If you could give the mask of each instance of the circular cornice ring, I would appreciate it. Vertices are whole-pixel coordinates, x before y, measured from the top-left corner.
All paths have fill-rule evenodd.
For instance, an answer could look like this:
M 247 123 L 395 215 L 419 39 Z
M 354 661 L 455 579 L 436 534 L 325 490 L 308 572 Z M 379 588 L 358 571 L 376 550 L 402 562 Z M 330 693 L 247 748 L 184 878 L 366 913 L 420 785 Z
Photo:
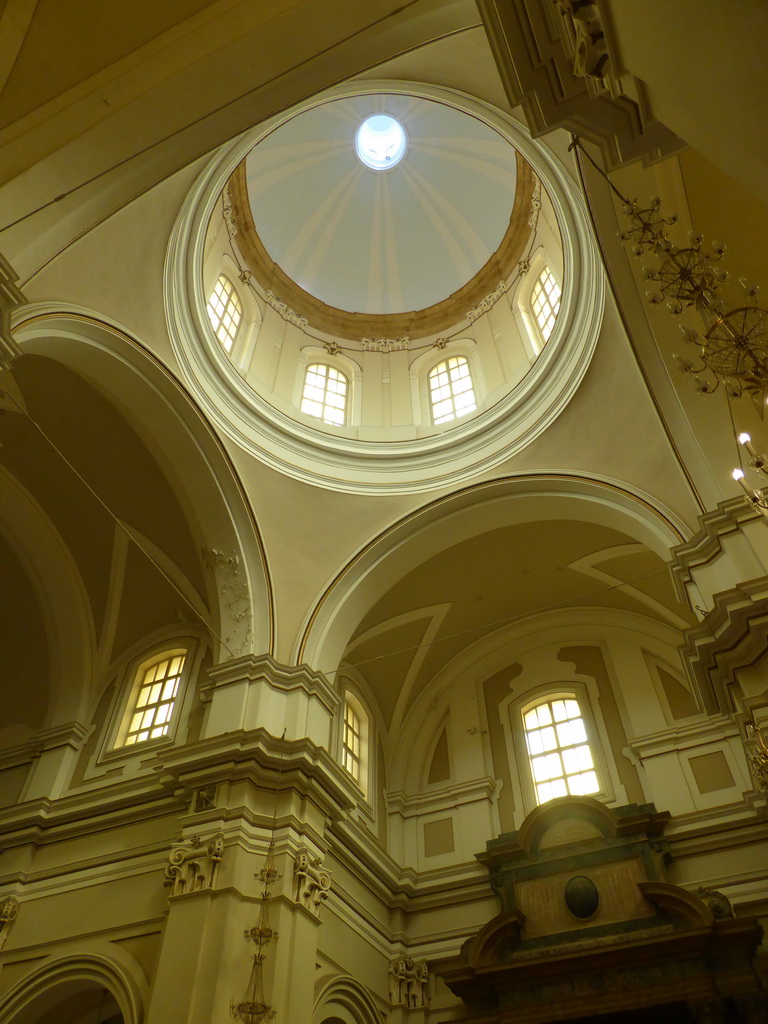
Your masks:
M 500 464 L 529 445 L 563 410 L 581 382 L 594 350 L 601 325 L 604 299 L 603 273 L 582 197 L 565 169 L 524 127 L 499 110 L 457 91 L 422 84 L 387 82 L 349 83 L 306 101 L 288 114 L 278 115 L 219 149 L 191 189 L 176 221 L 168 246 L 164 281 L 168 327 L 174 354 L 191 390 L 213 423 L 246 451 L 273 468 L 303 482 L 352 493 L 422 493 L 447 484 L 455 486 Z M 338 98 L 383 93 L 408 95 L 450 104 L 484 121 L 523 154 L 550 197 L 561 232 L 565 270 L 560 314 L 547 345 L 524 378 L 496 405 L 435 435 L 398 442 L 361 441 L 317 430 L 284 414 L 247 385 L 215 340 L 206 315 L 203 282 L 204 244 L 209 221 L 233 171 L 253 146 L 292 115 Z

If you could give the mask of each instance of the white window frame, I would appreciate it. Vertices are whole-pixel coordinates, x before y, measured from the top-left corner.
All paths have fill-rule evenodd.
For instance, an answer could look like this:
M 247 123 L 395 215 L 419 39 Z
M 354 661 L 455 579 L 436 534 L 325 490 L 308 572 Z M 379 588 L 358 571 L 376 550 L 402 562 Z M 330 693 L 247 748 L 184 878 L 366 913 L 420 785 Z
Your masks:
M 146 647 L 125 662 L 118 675 L 115 696 L 111 704 L 97 762 L 131 759 L 150 754 L 159 748 L 172 745 L 184 738 L 194 687 L 191 683 L 197 676 L 206 644 L 201 645 L 195 636 L 168 636 Z M 121 742 L 125 736 L 146 669 L 169 652 L 184 652 L 185 658 L 166 735 L 126 745 Z
M 543 343 L 546 344 L 553 333 L 562 302 L 562 289 L 549 265 L 545 264 L 535 279 L 530 291 L 529 300 L 531 314 Z M 543 301 L 550 311 L 544 319 L 548 322 L 552 318 L 551 326 L 546 334 L 544 326 L 542 326 L 541 317 L 534 307 L 536 300 L 537 288 L 543 293 Z M 553 288 L 557 289 L 556 306 L 550 301 L 550 294 L 546 289 L 546 283 L 545 278 L 551 280 Z
M 516 298 L 512 305 L 512 310 L 530 359 L 534 361 L 541 353 L 550 340 L 544 338 L 532 308 L 532 295 L 536 284 L 544 271 L 548 270 L 561 292 L 561 310 L 562 302 L 563 283 L 556 265 L 558 261 L 549 259 L 543 247 L 540 246 L 531 257 L 530 266 L 519 287 Z M 557 319 L 552 332 L 557 330 Z
M 596 742 L 582 701 L 579 701 L 577 693 L 571 688 L 563 688 L 562 690 L 550 691 L 540 694 L 520 707 L 519 711 L 526 747 L 530 777 L 536 802 L 540 806 L 555 797 L 550 797 L 540 801 L 538 790 L 539 783 L 534 778 L 534 758 L 544 754 L 539 755 L 531 753 L 528 738 L 532 730 L 525 725 L 526 715 L 539 708 L 557 701 L 575 701 L 579 710 L 578 718 L 583 724 L 586 736 L 580 745 L 588 745 L 592 761 L 590 770 L 594 772 L 597 785 L 592 792 L 584 794 L 572 794 L 599 797 L 604 788 L 601 781 L 601 775 L 596 750 Z M 551 752 L 560 755 L 561 763 L 564 767 L 563 751 L 570 745 L 560 743 L 558 738 L 557 746 Z M 574 772 L 565 772 L 560 777 L 566 782 L 566 790 L 570 789 L 567 779 L 580 773 Z M 557 728 L 557 723 L 553 722 L 552 728 Z M 567 792 L 559 795 L 572 795 Z
M 244 304 L 237 287 L 231 277 L 221 269 L 218 274 L 206 302 L 206 310 L 214 336 L 224 352 L 231 360 L 234 356 L 238 340 L 241 336 L 244 327 L 245 313 Z M 214 325 L 213 318 L 211 314 L 211 305 L 221 282 L 225 282 L 229 289 L 229 293 L 222 314 L 218 319 L 218 324 Z M 224 334 L 231 339 L 229 348 L 219 333 L 224 321 L 224 317 L 230 305 L 230 298 L 238 313 L 237 323 L 232 334 L 224 328 Z
M 167 739 L 170 734 L 172 724 L 177 716 L 183 694 L 182 688 L 189 651 L 182 646 L 162 651 L 141 662 L 134 673 L 134 682 L 115 740 L 115 748 L 141 746 L 156 739 Z M 150 716 L 150 724 L 136 728 L 135 721 L 137 715 Z M 148 675 L 155 672 L 160 666 L 167 669 L 158 681 L 147 679 Z M 168 718 L 157 719 L 168 709 Z M 159 736 L 152 736 L 157 730 L 163 730 Z M 158 691 L 156 699 L 152 699 L 154 690 Z M 136 739 L 131 742 L 131 735 L 136 735 Z
M 344 369 L 325 359 L 310 360 L 304 365 L 300 399 L 298 404 L 299 410 L 308 420 L 319 422 L 323 427 L 342 428 L 349 426 L 352 392 L 352 381 Z M 317 366 L 322 366 L 343 378 L 346 384 L 345 399 L 343 410 L 343 421 L 338 424 L 306 411 L 302 408 L 304 400 L 308 374 Z M 325 400 L 322 405 L 325 409 Z M 328 393 L 326 388 L 324 394 Z
M 479 398 L 475 373 L 472 360 L 465 352 L 457 351 L 453 352 L 442 352 L 439 357 L 430 366 L 425 375 L 429 413 L 429 421 L 433 427 L 446 427 L 479 412 L 481 407 L 481 403 Z M 431 381 L 433 376 L 443 364 L 448 365 L 451 360 L 460 360 L 466 363 L 474 401 L 474 408 L 439 422 L 435 421 L 434 411 L 433 392 Z M 453 388 L 451 388 L 451 399 L 453 400 Z
M 627 803 L 627 795 L 618 775 L 606 727 L 599 710 L 599 696 L 597 684 L 594 680 L 579 681 L 560 678 L 551 680 L 540 685 L 518 690 L 499 704 L 499 715 L 506 742 L 513 787 L 519 794 L 521 806 L 515 816 L 518 827 L 526 815 L 538 806 L 522 718 L 522 709 L 528 709 L 553 695 L 574 694 L 581 710 L 601 789 L 590 797 L 611 805 Z
M 360 699 L 355 692 L 347 688 L 344 692 L 340 712 L 339 760 L 344 769 L 361 791 L 363 796 L 367 798 L 369 793 L 371 736 L 370 715 Z M 353 712 L 359 724 L 359 740 L 360 752 L 357 761 L 358 771 L 357 776 L 347 765 L 347 708 Z

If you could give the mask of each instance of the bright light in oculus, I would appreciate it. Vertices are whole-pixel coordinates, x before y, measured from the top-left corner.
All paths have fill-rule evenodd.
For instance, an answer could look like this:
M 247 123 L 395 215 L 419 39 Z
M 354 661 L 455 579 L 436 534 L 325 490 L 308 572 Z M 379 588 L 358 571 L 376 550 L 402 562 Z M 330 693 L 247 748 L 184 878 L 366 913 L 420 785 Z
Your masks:
M 407 146 L 407 138 L 403 126 L 394 118 L 385 114 L 376 114 L 365 119 L 357 130 L 355 137 L 355 149 L 360 160 L 371 169 L 379 170 L 391 168 L 398 164 L 405 154 Z

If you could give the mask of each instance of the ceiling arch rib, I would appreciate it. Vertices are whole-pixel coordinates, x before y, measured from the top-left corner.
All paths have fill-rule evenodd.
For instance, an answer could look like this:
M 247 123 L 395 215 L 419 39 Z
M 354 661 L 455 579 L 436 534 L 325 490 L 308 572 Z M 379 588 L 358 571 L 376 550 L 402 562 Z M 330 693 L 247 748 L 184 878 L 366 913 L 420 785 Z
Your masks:
M 85 310 L 42 304 L 25 307 L 18 315 L 15 333 L 23 353 L 50 357 L 80 376 L 111 402 L 138 436 L 145 440 L 179 504 L 193 538 L 209 611 L 207 623 L 223 641 L 219 656 L 222 660 L 249 650 L 270 651 L 272 642 L 272 603 L 271 588 L 261 542 L 250 504 L 223 448 L 177 381 L 143 350 L 142 346 L 116 325 L 103 322 Z M 197 617 L 200 611 L 192 600 L 188 610 Z M 178 600 L 186 605 L 182 578 Z M 144 531 L 135 522 L 130 525 L 139 530 L 137 537 Z
M 670 511 L 658 507 L 645 496 L 631 492 L 610 481 L 554 475 L 508 478 L 473 486 L 446 498 L 442 498 L 401 520 L 356 555 L 319 599 L 309 617 L 294 656 L 327 672 L 333 672 L 363 618 L 393 585 L 421 565 L 461 543 L 498 529 L 526 523 L 543 523 L 567 520 L 588 524 L 613 532 L 612 544 L 629 537 L 661 561 L 667 557 L 669 548 L 686 535 L 685 528 Z

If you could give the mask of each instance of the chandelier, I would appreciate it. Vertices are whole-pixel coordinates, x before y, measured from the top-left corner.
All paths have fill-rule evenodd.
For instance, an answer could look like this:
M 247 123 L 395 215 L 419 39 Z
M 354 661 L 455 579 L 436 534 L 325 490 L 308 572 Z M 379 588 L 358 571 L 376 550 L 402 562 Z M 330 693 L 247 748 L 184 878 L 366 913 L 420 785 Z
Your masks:
M 719 290 L 729 274 L 718 265 L 725 252 L 725 246 L 715 242 L 704 248 L 702 235 L 690 234 L 688 246 L 679 247 L 670 240 L 668 229 L 677 222 L 677 216 L 664 216 L 661 198 L 654 198 L 647 207 L 625 197 L 574 137 L 570 149 L 577 148 L 608 183 L 611 189 L 620 200 L 628 224 L 618 237 L 629 243 L 635 258 L 653 257 L 655 262 L 643 268 L 644 277 L 656 287 L 646 293 L 651 304 L 666 304 L 671 315 L 679 316 L 686 310 L 694 311 L 703 323 L 700 329 L 681 325 L 686 341 L 696 350 L 692 357 L 674 356 L 683 371 L 691 374 L 701 394 L 711 394 L 722 384 L 729 396 L 756 395 L 768 390 L 768 311 L 757 304 L 758 287 L 739 279 L 746 294 L 739 305 L 726 304 Z
M 276 869 L 274 858 L 274 837 L 269 843 L 264 865 L 256 876 L 263 886 L 260 896 L 260 908 L 257 924 L 244 932 L 245 939 L 255 945 L 257 951 L 252 954 L 252 963 L 249 981 L 242 1000 L 230 1002 L 230 1017 L 242 1024 L 258 1024 L 273 1020 L 277 1011 L 267 1003 L 264 991 L 263 968 L 265 957 L 265 948 L 269 943 L 278 939 L 278 933 L 271 928 L 269 920 L 269 906 L 271 898 L 271 888 L 281 876 Z

